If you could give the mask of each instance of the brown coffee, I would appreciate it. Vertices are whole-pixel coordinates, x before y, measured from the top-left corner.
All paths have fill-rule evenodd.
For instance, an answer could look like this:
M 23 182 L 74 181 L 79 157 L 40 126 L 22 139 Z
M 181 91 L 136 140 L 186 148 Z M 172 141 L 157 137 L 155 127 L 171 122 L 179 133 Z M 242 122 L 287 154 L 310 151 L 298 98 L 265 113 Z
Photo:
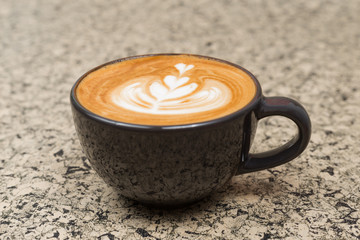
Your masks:
M 160 55 L 136 58 L 107 65 L 90 73 L 80 81 L 76 89 L 76 96 L 81 105 L 90 111 L 105 118 L 127 123 L 147 125 L 178 125 L 202 122 L 220 118 L 235 112 L 247 105 L 255 97 L 256 89 L 254 81 L 247 73 L 239 68 L 223 62 L 202 57 L 187 55 Z

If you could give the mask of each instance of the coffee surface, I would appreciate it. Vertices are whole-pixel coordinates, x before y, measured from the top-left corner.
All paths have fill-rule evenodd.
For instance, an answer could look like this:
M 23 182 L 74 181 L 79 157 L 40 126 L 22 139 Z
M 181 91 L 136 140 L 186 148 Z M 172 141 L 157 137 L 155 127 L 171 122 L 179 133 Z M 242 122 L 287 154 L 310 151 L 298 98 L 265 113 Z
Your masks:
M 150 56 L 132 59 L 107 65 L 89 74 L 81 80 L 76 89 L 76 96 L 81 105 L 90 111 L 105 118 L 128 123 L 147 125 L 177 125 L 201 122 L 223 117 L 243 108 L 254 98 L 256 90 L 255 83 L 248 74 L 240 69 L 222 62 L 201 57 L 185 55 L 161 55 L 159 56 Z

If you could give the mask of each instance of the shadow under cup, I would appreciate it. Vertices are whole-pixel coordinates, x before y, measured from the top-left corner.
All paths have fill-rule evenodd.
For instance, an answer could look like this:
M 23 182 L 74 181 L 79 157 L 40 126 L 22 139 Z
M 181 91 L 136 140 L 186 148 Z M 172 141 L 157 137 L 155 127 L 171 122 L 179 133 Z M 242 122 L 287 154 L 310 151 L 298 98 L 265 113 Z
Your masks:
M 280 165 L 293 159 L 303 152 L 309 141 L 311 133 L 311 125 L 309 117 L 304 108 L 294 100 L 283 97 L 264 97 L 261 92 L 260 84 L 251 73 L 239 66 L 222 60 L 202 56 L 190 55 L 217 61 L 237 67 L 248 74 L 253 80 L 256 86 L 256 93 L 253 99 L 244 107 L 233 113 L 223 117 L 204 122 L 182 125 L 156 126 L 132 124 L 111 120 L 100 116 L 89 111 L 80 104 L 76 96 L 76 89 L 81 80 L 90 73 L 109 64 L 136 58 L 156 55 L 144 55 L 116 60 L 97 67 L 84 74 L 75 84 L 71 91 L 71 103 L 75 127 L 84 152 L 93 167 L 106 183 L 115 188 L 124 196 L 146 204 L 167 207 L 183 205 L 202 199 L 226 184 L 234 175 L 266 169 Z M 289 118 L 297 124 L 298 134 L 290 141 L 281 147 L 264 153 L 254 154 L 248 154 L 256 129 L 257 123 L 261 118 L 277 115 Z M 163 55 L 177 55 L 175 54 L 159 54 Z

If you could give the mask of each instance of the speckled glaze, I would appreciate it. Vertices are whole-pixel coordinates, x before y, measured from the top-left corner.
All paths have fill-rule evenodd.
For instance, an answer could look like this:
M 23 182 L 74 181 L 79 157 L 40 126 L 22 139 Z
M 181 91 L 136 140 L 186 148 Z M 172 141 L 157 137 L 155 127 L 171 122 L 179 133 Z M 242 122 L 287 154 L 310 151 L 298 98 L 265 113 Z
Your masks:
M 79 138 L 85 153 L 94 168 L 107 183 L 116 188 L 125 196 L 146 203 L 154 205 L 179 205 L 203 198 L 211 192 L 225 184 L 236 172 L 241 160 L 241 152 L 243 129 L 244 117 L 211 128 L 178 130 L 172 131 L 153 131 L 149 130 L 141 131 L 134 131 L 102 123 L 91 119 L 74 108 L 74 119 Z
M 260 85 L 252 74 L 248 73 L 255 81 L 257 89 L 254 99 L 244 108 L 228 116 L 205 122 L 185 125 L 163 126 L 154 126 L 138 125 L 119 122 L 107 119 L 90 112 L 79 104 L 75 95 L 76 86 L 87 74 L 107 64 L 134 58 L 130 57 L 107 63 L 91 70 L 80 78 L 71 91 L 71 101 L 75 126 L 83 149 L 97 173 L 111 186 L 118 190 L 122 195 L 146 204 L 167 207 L 178 206 L 190 203 L 203 198 L 224 185 L 235 175 L 264 169 L 282 164 L 291 160 L 300 154 L 304 150 L 310 139 L 310 120 L 305 110 L 296 102 L 290 99 L 281 97 L 267 98 L 262 96 Z M 272 115 L 283 115 L 293 120 L 299 128 L 299 134 L 291 141 L 280 148 L 265 153 L 253 155 L 248 154 L 256 129 L 258 119 Z

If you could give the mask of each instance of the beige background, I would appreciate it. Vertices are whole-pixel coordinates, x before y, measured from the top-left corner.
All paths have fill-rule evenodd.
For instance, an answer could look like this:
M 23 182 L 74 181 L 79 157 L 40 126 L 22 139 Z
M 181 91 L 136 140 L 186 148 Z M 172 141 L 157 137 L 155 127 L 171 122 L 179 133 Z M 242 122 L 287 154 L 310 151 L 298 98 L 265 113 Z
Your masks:
M 356 0 L 338 1 L 233 1 L 229 0 L 213 1 L 80 1 L 2 0 L 0 11 L 0 239 L 256 239 L 359 239 L 360 171 L 359 153 L 360 119 L 360 2 Z M 76 79 L 87 70 L 109 60 L 133 55 L 160 52 L 185 52 L 218 57 L 244 66 L 259 78 L 266 96 L 281 95 L 291 97 L 301 102 L 310 113 L 313 125 L 313 135 L 307 150 L 298 158 L 290 163 L 270 170 L 235 177 L 230 185 L 209 198 L 188 208 L 174 211 L 151 210 L 117 195 L 95 174 L 82 152 L 73 126 L 69 103 L 69 91 Z M 284 142 L 295 132 L 291 123 L 279 117 L 261 121 L 256 140 L 256 152 L 271 148 Z

